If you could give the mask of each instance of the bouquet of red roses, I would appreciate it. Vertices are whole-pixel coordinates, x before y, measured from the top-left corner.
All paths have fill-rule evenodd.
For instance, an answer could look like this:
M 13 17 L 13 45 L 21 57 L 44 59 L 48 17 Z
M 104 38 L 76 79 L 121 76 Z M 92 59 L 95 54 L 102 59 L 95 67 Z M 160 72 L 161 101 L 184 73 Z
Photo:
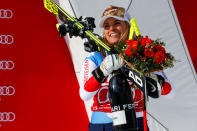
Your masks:
M 149 72 L 160 71 L 167 68 L 175 66 L 173 64 L 173 63 L 175 60 L 173 56 L 169 53 L 167 53 L 164 47 L 165 45 L 165 43 L 160 41 L 160 39 L 155 40 L 151 40 L 148 36 L 145 37 L 141 36 L 137 36 L 132 39 L 127 41 L 120 44 L 116 44 L 115 47 L 115 48 L 127 62 L 131 66 L 136 69 L 140 72 L 146 75 L 147 74 L 151 73 Z

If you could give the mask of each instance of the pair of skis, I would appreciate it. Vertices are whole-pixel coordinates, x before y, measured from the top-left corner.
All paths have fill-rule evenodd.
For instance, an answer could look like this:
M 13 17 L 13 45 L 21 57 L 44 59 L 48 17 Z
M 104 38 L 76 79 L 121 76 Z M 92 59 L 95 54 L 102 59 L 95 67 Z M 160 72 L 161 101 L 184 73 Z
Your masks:
M 71 21 L 76 23 L 74 25 L 78 27 L 80 29 L 86 28 L 82 25 L 82 24 L 77 21 L 78 20 L 73 17 L 59 6 L 55 1 L 49 0 L 44 0 L 44 5 L 47 10 L 55 15 L 63 22 L 66 23 L 64 22 Z M 104 43 L 99 39 L 91 32 L 88 30 L 84 32 L 86 33 L 86 35 L 91 38 L 91 39 L 95 41 L 96 44 L 102 46 L 105 50 L 110 52 L 111 50 L 111 48 Z

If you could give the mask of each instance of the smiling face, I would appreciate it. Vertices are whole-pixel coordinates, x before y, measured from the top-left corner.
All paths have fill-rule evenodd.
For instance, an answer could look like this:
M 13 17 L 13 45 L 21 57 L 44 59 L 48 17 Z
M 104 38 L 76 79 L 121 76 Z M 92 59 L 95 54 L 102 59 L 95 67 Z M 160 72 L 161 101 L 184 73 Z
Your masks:
M 118 20 L 114 18 L 108 18 L 104 23 L 104 34 L 107 40 L 110 45 L 113 45 L 120 42 L 120 40 L 125 36 L 125 32 L 126 34 L 128 30 L 127 27 L 126 23 L 123 21 Z

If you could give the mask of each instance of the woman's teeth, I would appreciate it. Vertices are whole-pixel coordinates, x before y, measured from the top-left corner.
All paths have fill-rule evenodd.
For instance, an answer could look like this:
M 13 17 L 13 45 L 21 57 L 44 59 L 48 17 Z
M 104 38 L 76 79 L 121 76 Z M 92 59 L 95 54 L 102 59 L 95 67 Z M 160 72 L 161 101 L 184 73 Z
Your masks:
M 115 36 L 119 36 L 119 33 L 114 33 L 110 34 L 110 37 Z

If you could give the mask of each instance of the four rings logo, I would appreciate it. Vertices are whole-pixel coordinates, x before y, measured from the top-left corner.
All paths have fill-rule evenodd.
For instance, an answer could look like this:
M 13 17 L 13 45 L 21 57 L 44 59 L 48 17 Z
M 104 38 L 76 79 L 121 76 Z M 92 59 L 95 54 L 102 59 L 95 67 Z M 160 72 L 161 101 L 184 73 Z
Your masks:
M 14 39 L 12 35 L 0 35 L 0 44 L 12 44 L 14 41 Z
M 0 122 L 10 122 L 15 120 L 15 114 L 12 112 L 0 112 Z
M 10 60 L 7 61 L 3 60 L 1 61 L 0 62 L 0 69 L 5 70 L 12 70 L 14 67 L 14 62 Z
M 4 19 L 3 18 L 11 19 L 13 16 L 13 12 L 11 10 L 7 9 L 0 9 L 0 18 Z
M 12 112 L 0 112 L 0 122 L 10 122 L 15 120 L 15 114 Z M 15 88 L 11 86 L 0 86 L 0 95 L 13 95 L 15 92 Z M 0 62 L 0 71 L 1 69 L 4 70 L 12 70 L 14 67 L 14 62 L 10 60 L 6 61 L 7 60 L 3 60 L 1 61 Z M 13 16 L 13 12 L 9 9 L 0 9 L 0 19 L 11 19 Z M 11 44 L 15 41 L 14 40 L 13 36 L 9 35 L 0 35 L 0 44 Z
M 0 95 L 4 96 L 7 95 L 14 95 L 15 92 L 15 88 L 11 86 L 0 86 Z

